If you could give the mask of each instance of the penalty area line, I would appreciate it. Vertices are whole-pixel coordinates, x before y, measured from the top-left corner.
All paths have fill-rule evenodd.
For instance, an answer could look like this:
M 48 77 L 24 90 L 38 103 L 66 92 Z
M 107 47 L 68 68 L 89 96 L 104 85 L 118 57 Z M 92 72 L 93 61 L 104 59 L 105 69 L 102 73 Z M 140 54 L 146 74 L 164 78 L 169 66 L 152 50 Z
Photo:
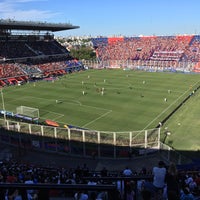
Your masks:
M 93 120 L 89 122 L 82 126 L 83 127 L 85 128 L 87 126 L 102 118 L 112 112 L 112 110 L 109 110 L 109 111 L 105 113 Z
M 48 113 L 56 114 L 58 116 L 56 117 L 55 117 L 51 120 L 55 120 L 61 118 L 65 116 L 66 115 L 55 112 L 50 111 L 42 109 L 40 110 L 43 111 L 44 111 Z

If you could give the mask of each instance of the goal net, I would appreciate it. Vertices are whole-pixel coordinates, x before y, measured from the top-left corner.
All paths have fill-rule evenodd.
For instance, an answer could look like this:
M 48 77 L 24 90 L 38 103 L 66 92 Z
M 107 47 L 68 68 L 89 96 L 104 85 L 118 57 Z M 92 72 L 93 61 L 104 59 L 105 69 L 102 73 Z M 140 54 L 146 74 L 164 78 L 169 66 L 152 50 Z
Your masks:
M 18 114 L 19 114 L 35 118 L 39 118 L 39 109 L 31 107 L 24 106 L 20 106 L 16 108 L 17 115 Z

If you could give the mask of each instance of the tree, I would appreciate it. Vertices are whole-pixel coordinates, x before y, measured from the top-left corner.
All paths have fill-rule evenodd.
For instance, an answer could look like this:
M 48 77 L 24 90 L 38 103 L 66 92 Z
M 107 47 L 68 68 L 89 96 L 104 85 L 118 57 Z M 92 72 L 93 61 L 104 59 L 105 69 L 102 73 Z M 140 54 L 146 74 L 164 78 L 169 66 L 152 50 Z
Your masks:
M 70 56 L 78 59 L 79 60 L 85 59 L 86 60 L 92 60 L 96 59 L 96 54 L 94 50 L 90 47 L 85 47 L 87 46 L 84 45 L 80 46 L 74 47 L 70 49 Z

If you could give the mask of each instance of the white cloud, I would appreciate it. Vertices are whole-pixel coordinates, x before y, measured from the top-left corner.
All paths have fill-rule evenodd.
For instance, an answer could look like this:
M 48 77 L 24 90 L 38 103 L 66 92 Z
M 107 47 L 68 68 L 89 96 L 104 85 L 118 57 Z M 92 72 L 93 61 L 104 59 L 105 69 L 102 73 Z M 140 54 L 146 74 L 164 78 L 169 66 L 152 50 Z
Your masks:
M 8 12 L 4 13 L 4 18 L 8 18 L 18 20 L 34 20 L 32 21 L 37 20 L 43 20 L 41 21 L 46 20 L 52 18 L 54 16 L 56 16 L 56 13 L 49 12 L 49 11 L 33 10 L 21 11 L 23 10 L 16 10 L 16 11 L 9 13 L 11 12 Z
M 47 1 L 45 0 L 6 0 L 2 2 L 0 2 L 0 18 L 6 19 L 11 18 L 9 19 L 22 20 L 38 20 L 42 21 L 47 20 L 59 15 L 60 13 L 47 10 L 36 9 L 32 8 L 27 8 L 26 3 L 43 1 Z

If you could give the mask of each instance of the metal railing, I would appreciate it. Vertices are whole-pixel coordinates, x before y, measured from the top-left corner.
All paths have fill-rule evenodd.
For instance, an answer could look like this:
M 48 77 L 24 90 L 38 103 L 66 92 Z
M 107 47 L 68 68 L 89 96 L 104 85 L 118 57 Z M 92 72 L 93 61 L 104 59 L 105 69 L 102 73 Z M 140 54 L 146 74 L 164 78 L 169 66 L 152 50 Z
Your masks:
M 22 149 L 34 149 L 44 151 L 49 151 L 58 153 L 62 153 L 70 155 L 74 155 L 87 157 L 108 158 L 129 158 L 130 154 L 139 156 L 154 152 L 159 150 L 160 146 L 160 128 L 139 131 L 121 132 L 105 132 L 99 131 L 69 128 L 65 128 L 46 126 L 35 124 L 26 123 L 17 121 L 12 121 L 8 119 L 1 119 L 0 122 L 1 129 L 0 130 L 0 141 L 16 146 Z

